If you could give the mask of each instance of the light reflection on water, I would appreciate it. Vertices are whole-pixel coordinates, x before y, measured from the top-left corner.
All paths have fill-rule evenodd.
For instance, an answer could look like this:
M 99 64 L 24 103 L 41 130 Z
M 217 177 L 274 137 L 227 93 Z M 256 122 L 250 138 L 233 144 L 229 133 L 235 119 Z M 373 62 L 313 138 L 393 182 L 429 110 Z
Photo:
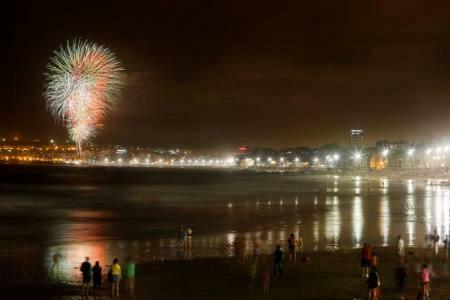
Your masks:
M 85 256 L 90 256 L 92 262 L 99 260 L 103 266 L 109 265 L 116 256 L 123 261 L 131 255 L 139 262 L 149 262 L 162 259 L 191 259 L 197 257 L 209 257 L 234 256 L 234 245 L 237 239 L 244 239 L 246 251 L 251 252 L 256 238 L 261 241 L 261 252 L 270 253 L 277 244 L 282 244 L 285 249 L 287 240 L 291 233 L 304 235 L 305 250 L 335 250 L 343 248 L 356 248 L 366 241 L 378 246 L 388 246 L 393 245 L 398 234 L 403 233 L 408 246 L 424 246 L 424 235 L 436 229 L 442 238 L 450 231 L 449 223 L 450 193 L 447 185 L 431 180 L 426 181 L 412 180 L 390 180 L 386 178 L 371 181 L 357 177 L 350 180 L 339 177 L 330 177 L 325 183 L 321 182 L 316 192 L 304 192 L 300 189 L 295 195 L 265 195 L 241 202 L 237 199 L 230 198 L 223 202 L 223 216 L 231 221 L 224 227 L 214 227 L 214 220 L 209 219 L 205 224 L 195 224 L 193 238 L 184 246 L 177 237 L 178 231 L 158 236 L 130 238 L 127 233 L 133 231 L 133 227 L 123 229 L 123 233 L 112 235 L 117 227 L 113 214 L 109 212 L 74 210 L 67 221 L 53 225 L 48 231 L 49 241 L 46 251 L 45 265 L 50 270 L 54 264 L 54 255 L 59 254 L 58 269 L 62 280 L 72 282 L 79 279 L 80 273 L 78 268 Z M 177 226 L 182 225 L 183 220 L 176 220 Z M 99 223 L 97 217 L 107 218 Z
M 352 226 L 353 230 L 352 233 L 352 237 L 354 242 L 352 244 L 353 247 L 360 247 L 361 245 L 362 229 L 363 231 L 364 221 L 363 216 L 362 201 L 360 196 L 355 196 L 354 199 L 353 203 L 352 218 Z
M 389 239 L 390 229 L 389 231 L 390 223 L 390 217 L 391 215 L 389 203 L 389 197 L 387 196 L 382 196 L 379 202 L 379 218 L 380 236 L 382 240 L 382 246 L 388 246 L 389 244 Z

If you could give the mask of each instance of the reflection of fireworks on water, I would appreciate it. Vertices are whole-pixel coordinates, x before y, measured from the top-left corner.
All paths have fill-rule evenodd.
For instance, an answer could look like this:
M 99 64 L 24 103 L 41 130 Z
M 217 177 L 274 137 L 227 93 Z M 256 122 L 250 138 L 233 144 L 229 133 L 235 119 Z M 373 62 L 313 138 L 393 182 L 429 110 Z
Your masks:
M 55 51 L 47 66 L 45 96 L 48 109 L 56 119 L 63 121 L 67 128 L 70 137 L 76 143 L 79 153 L 83 143 L 91 139 L 102 125 L 107 112 L 114 107 L 123 86 L 123 70 L 115 56 L 108 48 L 89 41 L 74 40 L 73 42 L 67 42 L 66 47 L 60 46 L 59 50 Z

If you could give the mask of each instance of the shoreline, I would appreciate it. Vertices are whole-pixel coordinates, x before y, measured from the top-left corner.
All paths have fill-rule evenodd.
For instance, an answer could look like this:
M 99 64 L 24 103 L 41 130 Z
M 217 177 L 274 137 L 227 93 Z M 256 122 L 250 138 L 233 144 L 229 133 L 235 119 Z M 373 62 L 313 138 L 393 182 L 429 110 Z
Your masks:
M 336 175 L 343 177 L 349 177 L 359 176 L 365 179 L 379 179 L 385 177 L 395 179 L 412 179 L 416 180 L 427 179 L 450 180 L 450 170 L 442 169 L 396 169 L 374 170 L 368 168 L 354 169 L 340 169 L 298 168 L 269 168 L 259 167 L 244 168 L 240 167 L 202 166 L 178 166 L 128 165 L 115 165 L 99 163 L 95 164 L 81 164 L 51 163 L 24 163 L 16 162 L 0 163 L 0 167 L 48 167 L 86 169 L 107 169 L 154 170 L 175 170 L 198 171 L 220 171 L 227 172 L 264 174 L 265 173 L 272 174 L 301 175 L 311 177 L 335 176 Z

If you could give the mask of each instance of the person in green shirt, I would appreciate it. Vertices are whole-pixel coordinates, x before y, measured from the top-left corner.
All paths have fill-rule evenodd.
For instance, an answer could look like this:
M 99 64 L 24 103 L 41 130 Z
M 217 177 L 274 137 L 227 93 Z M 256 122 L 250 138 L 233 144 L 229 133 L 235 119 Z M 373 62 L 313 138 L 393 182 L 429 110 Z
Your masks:
M 132 296 L 134 295 L 135 283 L 135 270 L 136 268 L 135 263 L 132 257 L 128 257 L 125 269 L 126 284 L 126 288 L 129 295 Z

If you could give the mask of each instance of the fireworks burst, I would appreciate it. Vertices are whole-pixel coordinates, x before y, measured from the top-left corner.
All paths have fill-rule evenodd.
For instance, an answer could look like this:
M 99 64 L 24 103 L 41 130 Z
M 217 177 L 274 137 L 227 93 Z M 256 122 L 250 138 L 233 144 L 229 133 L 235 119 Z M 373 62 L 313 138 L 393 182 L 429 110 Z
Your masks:
M 46 100 L 47 108 L 57 120 L 61 120 L 65 125 L 71 138 L 76 144 L 79 153 L 81 153 L 82 145 L 91 140 L 102 126 L 107 113 L 114 108 L 123 86 L 123 70 L 113 52 L 105 47 L 89 41 L 75 40 L 67 43 L 65 48 L 61 45 L 59 50 L 55 51 L 47 66 L 46 79 L 46 90 L 44 94 Z

